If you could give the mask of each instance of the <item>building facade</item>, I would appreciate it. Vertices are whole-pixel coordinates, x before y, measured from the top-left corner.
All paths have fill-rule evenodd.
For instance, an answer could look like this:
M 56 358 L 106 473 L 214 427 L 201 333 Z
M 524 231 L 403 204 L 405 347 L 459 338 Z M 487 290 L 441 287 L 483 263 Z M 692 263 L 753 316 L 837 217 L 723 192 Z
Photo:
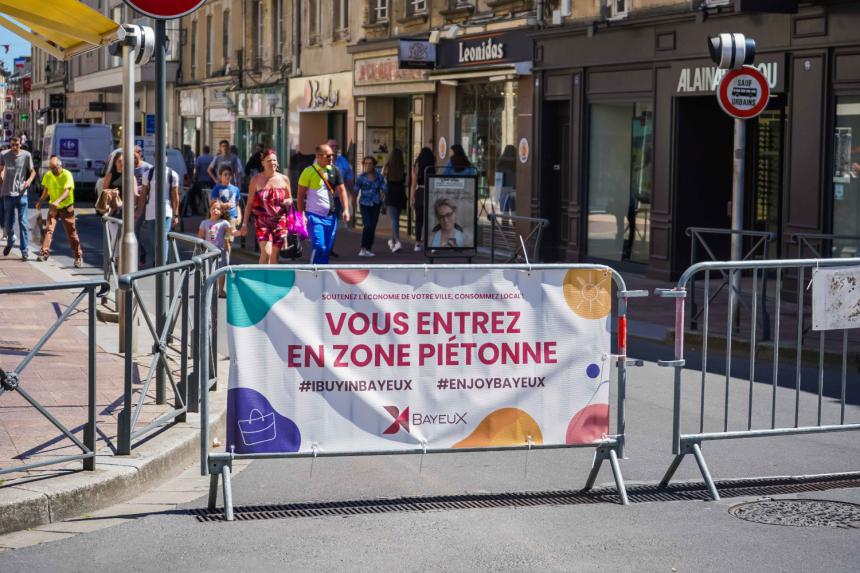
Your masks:
M 536 3 L 528 1 L 419 1 L 395 2 L 372 0 L 363 3 L 364 12 L 360 35 L 349 49 L 354 59 L 353 72 L 357 160 L 369 153 L 384 161 L 392 148 L 402 149 L 410 165 L 423 147 L 431 148 L 440 167 L 446 163 L 451 145 L 461 144 L 478 173 L 478 247 L 489 246 L 489 213 L 528 211 L 528 202 L 517 201 L 517 189 L 528 190 L 532 176 L 531 157 L 527 150 L 532 139 L 533 43 L 531 36 L 536 18 Z M 398 64 L 408 56 L 401 51 L 412 50 L 413 40 L 420 50 L 435 50 L 432 69 L 412 69 Z
M 777 238 L 771 256 L 788 256 L 792 234 L 803 232 L 860 235 L 860 147 L 857 143 L 860 113 L 860 8 L 852 2 L 711 2 L 634 1 L 608 3 L 604 8 L 587 2 L 573 2 L 573 14 L 560 25 L 550 25 L 535 34 L 535 123 L 538 161 L 532 188 L 532 212 L 552 220 L 545 246 L 548 260 L 601 260 L 665 278 L 679 273 L 690 263 L 689 227 L 731 228 L 733 122 L 717 105 L 714 91 L 721 75 L 707 55 L 706 38 L 727 31 L 743 33 L 757 41 L 756 67 L 766 75 L 772 94 L 764 114 L 747 123 L 744 229 L 773 232 Z M 834 255 L 852 255 L 857 247 L 835 244 Z M 718 257 L 728 257 L 728 242 L 716 248 Z

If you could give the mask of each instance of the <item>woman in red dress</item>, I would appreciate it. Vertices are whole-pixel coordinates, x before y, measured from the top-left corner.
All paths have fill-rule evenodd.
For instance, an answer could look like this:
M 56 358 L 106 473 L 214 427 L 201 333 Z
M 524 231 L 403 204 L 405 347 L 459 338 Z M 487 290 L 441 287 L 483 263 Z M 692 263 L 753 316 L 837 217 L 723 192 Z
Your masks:
M 286 216 L 293 200 L 289 180 L 278 171 L 279 164 L 276 152 L 270 148 L 263 153 L 262 161 L 263 171 L 252 178 L 249 185 L 248 205 L 252 207 L 245 209 L 242 226 L 236 235 L 243 236 L 247 235 L 250 212 L 253 211 L 256 237 L 260 250 L 259 264 L 277 264 L 279 252 L 284 246 L 287 232 Z

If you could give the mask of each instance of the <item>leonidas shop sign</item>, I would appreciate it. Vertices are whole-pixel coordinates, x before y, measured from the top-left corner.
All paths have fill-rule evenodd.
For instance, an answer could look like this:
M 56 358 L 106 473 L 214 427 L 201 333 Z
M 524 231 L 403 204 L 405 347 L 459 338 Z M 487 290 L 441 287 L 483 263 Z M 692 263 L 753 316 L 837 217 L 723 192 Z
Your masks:
M 533 56 L 532 40 L 520 32 L 500 32 L 440 41 L 437 53 L 437 68 L 450 68 L 487 65 L 525 61 L 532 61 Z
M 717 69 L 709 59 L 691 62 L 685 62 L 676 65 L 677 75 L 676 94 L 686 94 L 714 93 L 716 89 L 727 70 Z M 753 65 L 764 75 L 772 92 L 784 92 L 784 58 L 779 57 L 775 58 L 765 56 L 759 57 Z

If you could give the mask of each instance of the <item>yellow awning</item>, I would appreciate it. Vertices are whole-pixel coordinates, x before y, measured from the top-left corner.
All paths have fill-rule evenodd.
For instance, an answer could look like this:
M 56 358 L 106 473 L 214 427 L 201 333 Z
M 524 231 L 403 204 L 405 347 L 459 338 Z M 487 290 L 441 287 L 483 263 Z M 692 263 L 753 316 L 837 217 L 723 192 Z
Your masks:
M 78 0 L 0 0 L 0 25 L 59 59 L 67 59 L 84 52 L 115 41 L 118 24 Z

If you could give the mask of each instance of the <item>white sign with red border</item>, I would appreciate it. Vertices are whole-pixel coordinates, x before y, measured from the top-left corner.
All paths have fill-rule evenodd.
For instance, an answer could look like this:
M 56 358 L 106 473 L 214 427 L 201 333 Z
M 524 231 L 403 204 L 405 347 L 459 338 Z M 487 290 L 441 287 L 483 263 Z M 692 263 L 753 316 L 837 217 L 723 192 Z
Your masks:
M 191 13 L 204 4 L 206 0 L 124 0 L 125 3 L 138 12 L 156 19 L 176 19 Z
M 743 66 L 742 68 L 731 70 L 725 74 L 719 85 L 717 92 L 717 97 L 720 107 L 730 116 L 740 119 L 750 119 L 756 117 L 764 111 L 769 101 L 770 91 L 767 79 L 757 68 L 750 66 Z

